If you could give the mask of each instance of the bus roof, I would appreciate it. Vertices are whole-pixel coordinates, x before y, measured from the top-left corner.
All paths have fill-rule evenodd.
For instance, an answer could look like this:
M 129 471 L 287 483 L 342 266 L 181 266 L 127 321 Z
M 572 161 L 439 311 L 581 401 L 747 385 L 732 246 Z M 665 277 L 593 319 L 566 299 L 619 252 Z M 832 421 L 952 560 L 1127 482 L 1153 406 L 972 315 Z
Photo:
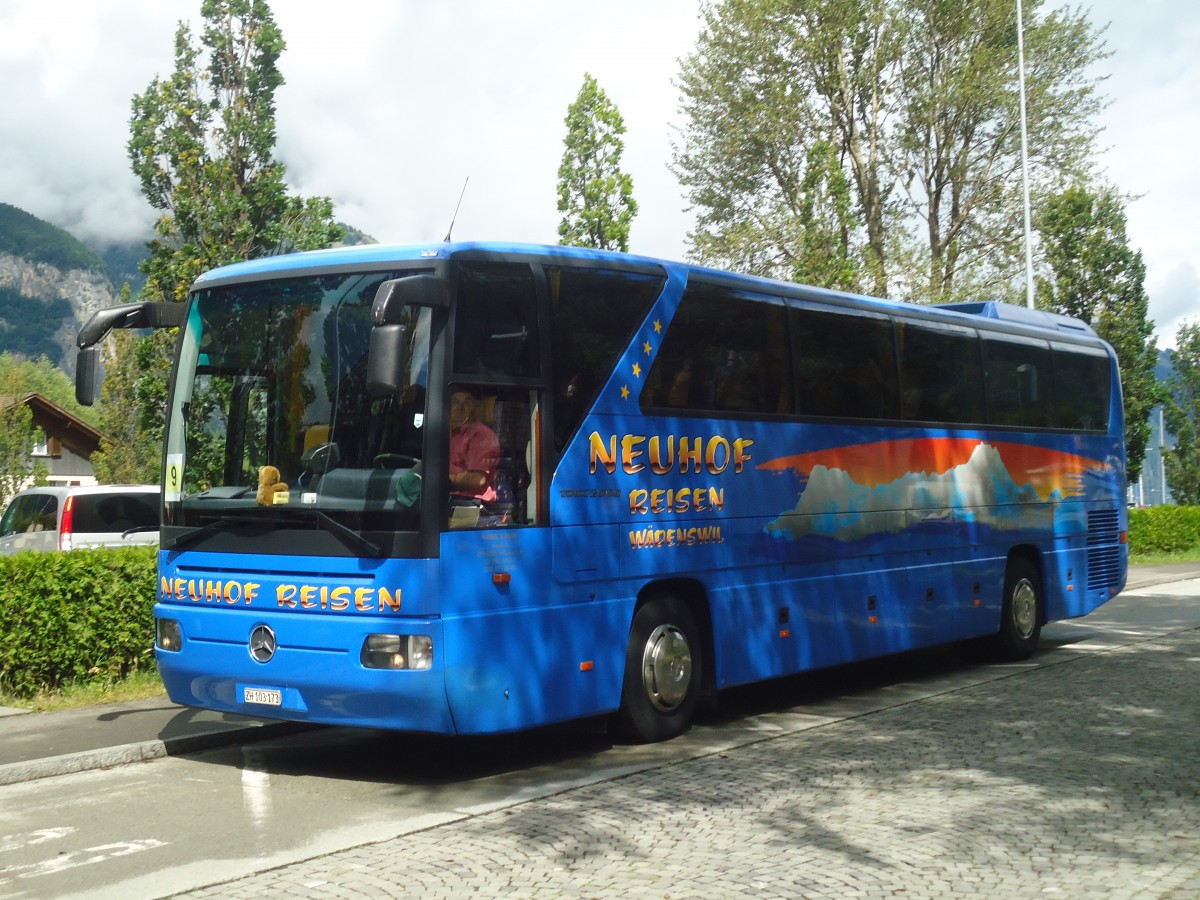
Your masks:
M 939 304 L 933 308 L 1032 326 L 1045 329 L 1063 331 L 1077 335 L 1096 336 L 1094 330 L 1082 320 L 1064 315 L 996 301 Z
M 568 246 L 488 241 L 414 244 L 364 244 L 270 256 L 223 266 L 204 273 L 194 282 L 194 289 L 243 278 L 257 279 L 274 274 L 300 273 L 309 270 L 419 262 L 445 259 L 462 254 L 481 253 L 572 260 L 607 261 L 617 265 L 678 267 L 699 275 L 742 282 L 752 290 L 754 285 L 782 287 L 831 299 L 915 312 L 934 311 L 992 319 L 1000 322 L 1095 339 L 1096 333 L 1088 324 L 1072 317 L 992 300 L 988 301 L 925 305 L 840 291 L 705 267 L 700 265 L 618 252 Z
M 423 244 L 365 244 L 271 256 L 222 266 L 202 274 L 194 283 L 197 288 L 214 281 L 273 273 L 293 272 L 306 269 L 442 259 L 471 251 L 569 259 L 607 260 L 618 264 L 665 265 L 667 261 L 617 252 L 556 245 L 492 242 L 434 242 Z

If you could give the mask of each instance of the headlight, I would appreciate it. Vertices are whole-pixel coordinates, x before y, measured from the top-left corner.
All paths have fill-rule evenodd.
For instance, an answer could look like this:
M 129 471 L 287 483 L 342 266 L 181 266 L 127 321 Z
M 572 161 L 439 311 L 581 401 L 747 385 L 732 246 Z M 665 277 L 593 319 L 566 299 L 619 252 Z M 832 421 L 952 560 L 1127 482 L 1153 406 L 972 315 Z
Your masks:
M 155 618 L 156 636 L 156 645 L 158 649 L 176 652 L 180 651 L 182 643 L 180 627 L 178 621 L 164 618 Z
M 362 649 L 360 658 L 363 667 L 377 669 L 430 669 L 432 665 L 432 636 L 424 635 L 372 634 L 367 636 Z

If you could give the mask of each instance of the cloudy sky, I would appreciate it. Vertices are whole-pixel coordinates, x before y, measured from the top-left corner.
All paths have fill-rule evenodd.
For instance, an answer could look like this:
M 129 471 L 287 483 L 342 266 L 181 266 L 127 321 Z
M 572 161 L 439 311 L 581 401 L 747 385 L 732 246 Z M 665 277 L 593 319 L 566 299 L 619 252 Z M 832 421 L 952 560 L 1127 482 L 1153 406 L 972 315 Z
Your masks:
M 691 222 L 680 187 L 667 167 L 679 99 L 672 82 L 700 27 L 697 0 L 287 0 L 271 4 L 288 46 L 280 65 L 288 84 L 277 94 L 278 149 L 294 190 L 333 197 L 339 218 L 386 242 L 421 242 L 444 237 L 465 179 L 470 179 L 455 226 L 455 238 L 555 242 L 558 218 L 555 193 L 566 109 L 589 71 L 619 108 L 628 126 L 623 168 L 632 175 L 640 211 L 632 226 L 632 251 L 680 259 Z M 173 34 L 180 19 L 198 23 L 198 0 L 0 0 L 0 199 L 65 228 L 84 240 L 138 238 L 154 219 L 140 193 L 125 156 L 131 97 L 173 69 Z M 1113 184 L 1140 198 L 1128 206 L 1131 243 L 1145 254 L 1151 309 L 1163 346 L 1170 345 L 1181 318 L 1200 319 L 1200 169 L 1194 161 L 1200 137 L 1200 5 L 1188 0 L 1083 0 L 1095 24 L 1112 23 L 1104 37 L 1112 55 L 1097 73 L 1108 75 L 1103 164 Z

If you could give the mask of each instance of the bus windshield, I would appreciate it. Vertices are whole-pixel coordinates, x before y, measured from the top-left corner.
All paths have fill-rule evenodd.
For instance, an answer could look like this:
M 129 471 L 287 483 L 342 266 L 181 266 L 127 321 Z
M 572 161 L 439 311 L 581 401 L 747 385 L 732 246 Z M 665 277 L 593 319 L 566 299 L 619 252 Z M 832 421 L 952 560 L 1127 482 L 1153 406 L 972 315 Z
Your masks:
M 233 521 L 250 518 L 279 527 L 319 527 L 353 533 L 416 531 L 419 525 L 419 481 L 429 355 L 429 309 L 405 308 L 406 379 L 394 395 L 379 398 L 368 391 L 366 374 L 373 300 L 381 282 L 415 273 L 389 272 L 331 274 L 220 286 L 197 292 L 183 334 L 166 438 L 165 502 L 168 525 L 210 529 L 221 516 Z

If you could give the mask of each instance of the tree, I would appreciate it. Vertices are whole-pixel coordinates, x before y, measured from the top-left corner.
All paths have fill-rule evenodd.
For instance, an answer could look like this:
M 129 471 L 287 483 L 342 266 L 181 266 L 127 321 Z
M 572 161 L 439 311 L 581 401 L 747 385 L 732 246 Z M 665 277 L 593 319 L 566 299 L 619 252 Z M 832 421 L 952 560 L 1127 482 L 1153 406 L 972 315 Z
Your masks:
M 22 395 L 37 393 L 93 426 L 98 427 L 99 420 L 95 410 L 78 404 L 75 398 L 73 381 L 46 356 L 32 360 L 4 351 L 0 356 L 0 393 L 7 395 Z
M 861 4 L 855 0 L 818 0 L 810 4 L 782 0 L 730 0 L 702 5 L 705 24 L 693 53 L 682 60 L 678 84 L 687 121 L 671 162 L 697 213 L 697 228 L 689 236 L 693 257 L 705 263 L 776 277 L 810 277 L 811 256 L 804 244 L 812 216 L 827 224 L 827 233 L 839 235 L 835 255 L 857 255 L 877 294 L 887 291 L 884 274 L 886 188 L 881 182 L 880 134 L 887 101 L 884 71 L 895 64 L 895 37 L 879 15 L 880 3 Z M 820 146 L 831 147 L 853 193 L 852 210 L 813 196 L 807 188 L 830 178 L 813 177 L 830 161 Z
M 1121 370 L 1125 419 L 1128 477 L 1131 482 L 1139 477 L 1150 434 L 1149 411 L 1163 398 L 1155 373 L 1157 354 L 1152 323 L 1148 317 L 1148 297 L 1144 289 L 1145 267 L 1141 253 L 1129 247 L 1123 201 L 1111 187 L 1095 191 L 1076 186 L 1047 199 L 1037 220 L 1047 273 L 1038 279 L 1036 303 L 1040 308 L 1073 316 L 1091 324 L 1098 334 L 1114 347 Z
M 32 422 L 32 412 L 19 397 L 7 395 L 0 399 L 0 510 L 6 507 L 15 494 L 30 484 L 33 473 L 33 462 L 31 457 L 36 435 Z
M 1200 322 L 1184 322 L 1177 334 L 1175 351 L 1172 358 L 1173 372 L 1167 383 L 1169 394 L 1164 410 L 1165 426 L 1175 438 L 1175 448 L 1164 453 L 1166 476 L 1175 502 L 1184 505 L 1200 505 Z
M 560 243 L 602 249 L 628 251 L 630 224 L 637 212 L 631 177 L 620 170 L 625 128 L 623 118 L 591 75 L 585 74 L 583 84 L 565 119 L 567 130 L 564 155 L 559 169 L 558 211 L 564 214 L 559 226 Z
M 703 4 L 705 24 L 693 53 L 683 59 L 679 79 L 685 123 L 671 163 L 697 213 L 697 229 L 690 235 L 692 254 L 703 262 L 784 277 L 805 274 L 803 236 L 814 225 L 805 215 L 809 169 L 820 141 L 832 144 L 854 200 L 847 213 L 836 209 L 835 194 L 816 199 L 820 222 L 841 224 L 841 252 L 855 259 L 861 288 L 875 294 L 897 293 L 915 300 L 950 301 L 986 287 L 991 295 L 1008 290 L 1021 268 L 1020 198 L 1015 6 L 1008 0 L 726 0 Z M 1042 19 L 1032 1 L 1027 20 L 1027 92 L 1038 139 L 1031 158 L 1037 189 L 1088 169 L 1099 102 L 1086 70 L 1102 55 L 1097 36 L 1081 13 L 1056 11 Z
M 943 302 L 1006 292 L 1023 266 L 1023 241 L 1015 4 L 1009 0 L 940 0 L 930 3 L 908 0 L 902 12 L 908 22 L 905 55 L 897 87 L 902 99 L 892 166 L 903 187 L 905 218 L 922 224 L 923 233 L 912 255 L 924 264 L 924 273 L 911 269 L 913 299 Z M 1040 17 L 1040 2 L 1025 0 L 1026 85 L 1029 132 L 1035 136 L 1028 151 L 1032 193 L 1039 195 L 1088 172 L 1097 129 L 1093 122 L 1101 107 L 1088 68 L 1103 56 L 1098 36 L 1082 12 L 1059 9 Z
M 113 333 L 104 348 L 106 375 L 102 387 L 99 407 L 101 411 L 100 429 L 105 436 L 90 462 L 99 483 L 116 484 L 157 483 L 161 474 L 161 452 L 162 418 L 165 408 L 165 392 L 173 335 L 162 331 L 145 338 L 129 331 L 118 330 Z
M 131 135 L 127 148 L 132 167 L 150 204 L 162 213 L 156 224 L 156 238 L 148 244 L 149 257 L 139 266 L 148 278 L 139 295 L 142 300 L 184 301 L 196 277 L 212 267 L 289 250 L 329 247 L 344 231 L 333 219 L 332 201 L 324 197 L 301 198 L 287 192 L 284 165 L 275 159 L 275 92 L 285 82 L 276 64 L 286 45 L 265 0 L 203 0 L 200 11 L 205 23 L 198 46 L 186 24 L 180 23 L 175 38 L 175 70 L 169 78 L 156 78 L 132 102 Z M 107 370 L 126 380 L 110 389 L 105 424 L 123 442 L 106 448 L 100 467 L 109 473 L 156 473 L 164 419 L 170 341 L 161 334 L 135 341 L 116 341 Z
M 0 357 L 0 512 L 4 509 L 15 494 L 27 486 L 46 483 L 46 465 L 31 459 L 34 445 L 41 431 L 33 425 L 32 412 L 23 400 L 32 391 L 29 376 L 40 364 L 53 369 L 52 365 L 43 357 L 37 365 L 20 360 L 5 351 Z
M 340 237 L 343 229 L 333 221 L 331 200 L 322 197 L 304 198 L 289 195 L 284 181 L 285 167 L 273 157 L 276 140 L 274 92 L 285 82 L 276 64 L 286 45 L 265 0 L 203 0 L 201 11 L 205 23 L 200 43 L 207 52 L 206 67 L 187 25 L 181 22 L 175 38 L 175 72 L 167 79 L 154 78 L 147 90 L 133 98 L 129 157 L 150 205 L 163 212 L 156 225 L 157 238 L 149 243 L 150 256 L 141 269 L 149 277 L 141 296 L 147 299 L 184 300 L 194 279 L 208 268 L 292 249 L 313 249 L 328 246 Z

